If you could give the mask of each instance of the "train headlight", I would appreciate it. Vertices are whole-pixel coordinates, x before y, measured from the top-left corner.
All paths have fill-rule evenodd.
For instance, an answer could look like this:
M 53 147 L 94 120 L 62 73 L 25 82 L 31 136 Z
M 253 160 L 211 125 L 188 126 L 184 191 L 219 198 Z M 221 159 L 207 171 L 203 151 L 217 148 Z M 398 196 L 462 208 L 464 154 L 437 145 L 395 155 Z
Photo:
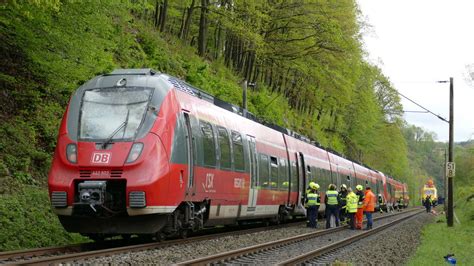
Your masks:
M 137 160 L 141 153 L 144 145 L 142 144 L 144 143 L 134 143 L 131 148 L 130 152 L 127 158 L 126 163 L 131 163 Z
M 66 148 L 66 152 L 67 158 L 70 163 L 77 163 L 77 148 L 76 144 L 68 144 Z

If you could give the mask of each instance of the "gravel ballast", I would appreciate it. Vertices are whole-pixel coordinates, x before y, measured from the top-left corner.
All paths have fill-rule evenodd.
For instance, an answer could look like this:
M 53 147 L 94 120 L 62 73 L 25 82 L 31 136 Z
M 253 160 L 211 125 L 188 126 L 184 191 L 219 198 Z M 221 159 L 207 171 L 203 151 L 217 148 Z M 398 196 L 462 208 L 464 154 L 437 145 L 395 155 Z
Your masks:
M 421 231 L 424 225 L 433 221 L 434 215 L 427 213 L 423 213 L 388 229 L 382 234 L 376 234 L 344 248 L 332 253 L 326 258 L 321 259 L 317 262 L 326 263 L 343 262 L 355 265 L 405 265 L 410 257 L 414 254 L 420 242 Z
M 314 229 L 307 228 L 303 226 L 291 227 L 242 235 L 228 236 L 216 239 L 203 241 L 176 246 L 137 252 L 133 252 L 77 262 L 79 263 L 106 264 L 154 264 L 167 265 L 206 256 L 268 242 L 289 237 L 307 233 L 314 232 Z M 413 222 L 404 222 L 394 228 L 385 235 L 371 241 L 374 250 L 358 248 L 367 246 L 367 244 L 357 244 L 357 251 L 353 247 L 349 247 L 345 255 L 341 249 L 341 255 L 333 256 L 334 260 L 366 264 L 372 261 L 378 264 L 385 262 L 389 264 L 397 264 L 398 257 L 407 258 L 415 248 L 418 243 L 420 227 L 424 224 L 432 217 L 428 214 L 424 214 L 415 218 L 409 220 Z M 404 241 L 404 237 L 396 236 L 400 234 L 408 238 Z M 318 224 L 319 228 L 324 224 L 320 221 Z M 388 257 L 397 257 L 392 260 Z M 401 251 L 407 255 L 400 254 Z

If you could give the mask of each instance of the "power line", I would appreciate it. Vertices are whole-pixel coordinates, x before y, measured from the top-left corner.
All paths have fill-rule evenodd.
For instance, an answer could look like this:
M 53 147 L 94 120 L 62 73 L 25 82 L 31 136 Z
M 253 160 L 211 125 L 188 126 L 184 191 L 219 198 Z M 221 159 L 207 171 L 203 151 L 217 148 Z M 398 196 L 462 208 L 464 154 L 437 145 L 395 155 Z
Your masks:
M 435 116 L 441 120 L 445 121 L 445 122 L 449 123 L 450 122 L 446 119 L 437 114 L 436 114 L 419 104 L 409 98 L 401 93 L 397 91 L 396 91 L 399 95 L 413 103 L 421 108 L 427 112 Z
M 405 112 L 405 110 L 402 112 L 407 113 L 429 113 L 426 111 L 410 111 L 406 110 Z

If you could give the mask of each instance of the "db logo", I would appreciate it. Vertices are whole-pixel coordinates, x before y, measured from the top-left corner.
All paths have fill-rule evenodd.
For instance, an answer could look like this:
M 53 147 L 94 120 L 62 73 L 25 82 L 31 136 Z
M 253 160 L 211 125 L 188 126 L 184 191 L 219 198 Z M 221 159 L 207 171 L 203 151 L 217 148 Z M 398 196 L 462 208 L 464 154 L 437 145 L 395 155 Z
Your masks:
M 111 154 L 109 153 L 99 153 L 95 152 L 97 153 L 93 153 L 92 157 L 91 162 L 95 164 L 108 164 L 110 162 Z

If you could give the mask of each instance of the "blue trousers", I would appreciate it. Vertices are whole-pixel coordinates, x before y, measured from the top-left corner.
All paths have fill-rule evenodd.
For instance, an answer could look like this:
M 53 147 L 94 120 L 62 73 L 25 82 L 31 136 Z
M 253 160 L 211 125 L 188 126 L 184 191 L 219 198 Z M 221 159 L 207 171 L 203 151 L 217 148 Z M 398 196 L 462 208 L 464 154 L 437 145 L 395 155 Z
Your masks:
M 373 222 L 372 216 L 372 212 L 364 212 L 366 216 L 367 222 L 367 228 L 370 228 L 368 229 L 372 228 Z
M 334 215 L 337 228 L 339 225 L 339 209 L 338 205 L 326 205 L 326 228 L 330 228 L 330 224 L 331 216 Z
M 308 226 L 312 228 L 316 228 L 317 224 L 317 213 L 318 215 L 319 206 L 315 206 L 317 205 L 313 206 L 309 206 L 307 209 L 307 215 L 309 222 Z

